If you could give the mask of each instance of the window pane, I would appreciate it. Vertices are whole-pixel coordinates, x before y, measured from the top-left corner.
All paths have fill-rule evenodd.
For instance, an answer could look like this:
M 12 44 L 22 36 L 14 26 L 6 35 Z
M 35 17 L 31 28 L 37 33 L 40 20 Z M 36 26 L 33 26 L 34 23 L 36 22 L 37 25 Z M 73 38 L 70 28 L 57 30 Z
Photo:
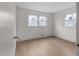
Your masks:
M 47 26 L 47 18 L 42 16 L 40 17 L 39 18 L 39 26 Z
M 28 26 L 38 26 L 38 23 L 37 16 L 33 15 L 29 15 L 28 18 Z
M 66 16 L 65 21 L 65 26 L 68 27 L 74 27 L 76 24 L 76 14 L 74 13 L 72 14 L 70 14 Z

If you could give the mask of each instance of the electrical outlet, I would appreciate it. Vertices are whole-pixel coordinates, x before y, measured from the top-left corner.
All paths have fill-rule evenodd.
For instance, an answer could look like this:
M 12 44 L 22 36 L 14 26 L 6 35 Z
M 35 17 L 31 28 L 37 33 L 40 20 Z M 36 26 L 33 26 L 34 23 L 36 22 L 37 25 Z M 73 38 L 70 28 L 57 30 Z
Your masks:
M 41 34 L 41 36 L 44 36 L 44 34 Z

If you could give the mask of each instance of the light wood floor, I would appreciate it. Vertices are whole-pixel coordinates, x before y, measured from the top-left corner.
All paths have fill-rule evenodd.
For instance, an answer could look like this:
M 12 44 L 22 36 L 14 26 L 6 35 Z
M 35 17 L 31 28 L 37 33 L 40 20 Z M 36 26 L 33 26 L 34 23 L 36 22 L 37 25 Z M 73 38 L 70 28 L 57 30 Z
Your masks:
M 37 39 L 33 40 L 28 40 L 20 42 L 17 43 L 16 48 L 16 56 L 75 56 L 75 44 L 61 39 L 54 37 L 50 37 L 52 38 Z

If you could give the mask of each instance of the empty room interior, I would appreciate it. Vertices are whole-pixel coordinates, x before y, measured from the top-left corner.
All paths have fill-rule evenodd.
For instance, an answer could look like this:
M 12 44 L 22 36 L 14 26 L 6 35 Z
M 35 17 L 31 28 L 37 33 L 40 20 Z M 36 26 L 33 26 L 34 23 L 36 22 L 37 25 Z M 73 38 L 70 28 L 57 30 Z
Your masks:
M 76 38 L 76 8 L 78 8 L 79 6 L 79 4 L 77 7 L 76 3 L 77 2 L 0 2 L 0 56 L 76 56 L 76 48 L 77 44 L 76 46 L 77 41 Z
M 76 39 L 76 3 L 74 2 L 17 2 L 16 5 L 16 42 L 17 40 L 16 47 L 16 56 L 72 56 L 76 55 L 75 47 Z

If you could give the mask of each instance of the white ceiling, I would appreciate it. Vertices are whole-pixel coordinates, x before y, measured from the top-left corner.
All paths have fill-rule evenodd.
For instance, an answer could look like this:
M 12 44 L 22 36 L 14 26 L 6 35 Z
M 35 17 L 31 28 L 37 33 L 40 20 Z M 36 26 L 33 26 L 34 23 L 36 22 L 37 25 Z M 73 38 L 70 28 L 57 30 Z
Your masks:
M 32 10 L 44 12 L 51 13 L 63 10 L 64 9 L 70 8 L 75 6 L 75 2 L 17 2 L 16 5 L 18 7 Z

